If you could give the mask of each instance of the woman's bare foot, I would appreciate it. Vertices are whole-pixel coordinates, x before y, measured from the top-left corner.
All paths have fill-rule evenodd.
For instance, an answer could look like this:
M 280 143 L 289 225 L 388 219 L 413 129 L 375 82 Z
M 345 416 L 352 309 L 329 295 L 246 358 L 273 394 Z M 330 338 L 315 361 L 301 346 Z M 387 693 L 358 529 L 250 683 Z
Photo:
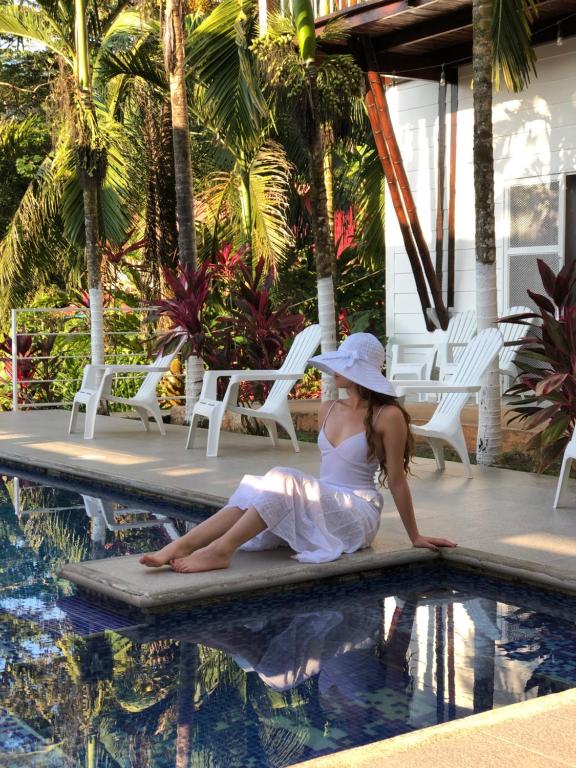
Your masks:
M 180 539 L 170 543 L 158 551 L 151 553 L 146 553 L 140 557 L 139 562 L 144 565 L 150 567 L 160 567 L 167 564 L 172 560 L 185 557 L 193 552 L 193 547 Z
M 201 572 L 228 568 L 230 564 L 233 554 L 218 548 L 213 545 L 209 545 L 205 547 L 197 550 L 187 556 L 174 559 L 169 562 L 174 571 L 182 573 L 186 573 Z

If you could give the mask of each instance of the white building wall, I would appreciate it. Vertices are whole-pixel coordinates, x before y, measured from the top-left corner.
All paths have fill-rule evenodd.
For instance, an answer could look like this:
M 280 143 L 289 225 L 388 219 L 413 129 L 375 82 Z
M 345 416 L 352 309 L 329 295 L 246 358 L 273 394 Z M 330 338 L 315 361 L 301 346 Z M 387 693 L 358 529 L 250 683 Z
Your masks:
M 531 178 L 545 181 L 556 175 L 576 172 L 576 39 L 567 39 L 562 47 L 550 44 L 537 48 L 537 76 L 522 94 L 512 94 L 503 89 L 494 95 L 495 210 L 496 220 L 498 293 L 500 312 L 509 303 L 505 258 L 508 230 L 506 211 L 508 185 L 514 180 Z M 388 90 L 388 98 L 392 117 L 423 231 L 435 261 L 435 233 L 438 131 L 438 83 L 411 81 Z M 474 196 L 473 179 L 473 111 L 470 66 L 460 70 L 457 148 L 456 195 L 455 310 L 475 309 Z M 414 343 L 428 340 L 412 273 L 392 204 L 388 196 L 386 232 L 387 334 L 405 343 Z M 447 114 L 446 139 L 446 191 L 448 186 L 449 118 Z M 446 199 L 444 245 L 447 250 L 447 203 Z M 444 296 L 446 289 L 446 274 L 444 280 Z

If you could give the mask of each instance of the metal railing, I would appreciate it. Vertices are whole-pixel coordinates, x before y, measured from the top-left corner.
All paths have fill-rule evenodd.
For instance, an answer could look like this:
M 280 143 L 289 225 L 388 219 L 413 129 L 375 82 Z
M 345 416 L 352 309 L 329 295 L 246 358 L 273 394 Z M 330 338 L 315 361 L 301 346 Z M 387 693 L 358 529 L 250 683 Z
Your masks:
M 73 396 L 80 386 L 84 367 L 90 360 L 90 310 L 85 307 L 68 307 L 59 308 L 16 308 L 11 311 L 10 353 L 0 353 L 1 387 L 3 383 L 2 406 L 14 411 L 31 409 L 65 407 L 70 405 Z M 105 307 L 104 315 L 105 362 L 134 364 L 149 362 L 160 337 L 166 333 L 148 318 L 154 307 Z M 134 388 L 134 382 L 138 379 L 137 375 L 125 378 L 124 388 Z M 184 401 L 184 395 L 170 394 L 169 400 Z

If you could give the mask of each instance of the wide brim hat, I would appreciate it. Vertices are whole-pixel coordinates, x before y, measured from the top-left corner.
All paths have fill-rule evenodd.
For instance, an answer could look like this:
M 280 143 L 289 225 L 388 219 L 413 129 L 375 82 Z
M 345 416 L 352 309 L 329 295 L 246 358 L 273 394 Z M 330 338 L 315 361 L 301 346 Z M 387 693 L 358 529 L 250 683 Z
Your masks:
M 385 363 L 385 350 L 382 344 L 374 335 L 367 333 L 354 333 L 345 339 L 336 351 L 323 353 L 310 358 L 307 362 L 322 371 L 332 374 L 339 374 L 345 378 L 365 388 L 375 392 L 395 397 L 396 393 L 392 385 L 382 373 L 382 369 Z

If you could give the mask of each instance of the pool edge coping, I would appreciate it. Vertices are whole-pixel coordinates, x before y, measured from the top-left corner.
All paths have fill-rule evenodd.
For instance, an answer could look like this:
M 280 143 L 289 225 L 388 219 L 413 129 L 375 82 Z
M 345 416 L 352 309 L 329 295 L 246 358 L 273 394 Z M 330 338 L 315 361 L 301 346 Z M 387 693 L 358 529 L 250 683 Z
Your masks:
M 454 549 L 444 549 L 437 553 L 409 548 L 382 554 L 370 553 L 370 558 L 363 558 L 362 569 L 350 567 L 352 563 L 345 557 L 331 563 L 313 565 L 317 574 L 310 575 L 310 580 L 335 576 L 417 562 L 434 557 L 440 557 L 459 565 L 507 578 L 521 580 L 529 584 L 569 594 L 576 594 L 576 574 L 567 570 L 535 562 L 465 547 L 458 547 Z M 123 479 L 91 469 L 73 468 L 56 461 L 47 460 L 41 469 L 18 453 L 9 457 L 5 456 L 0 448 L 0 463 L 8 468 L 28 470 L 56 480 L 73 481 L 83 480 L 100 486 L 105 490 L 141 494 L 154 501 L 194 505 L 205 504 L 215 508 L 226 502 L 226 497 L 195 491 L 166 487 L 161 490 L 155 485 L 132 479 Z M 283 586 L 304 580 L 282 579 L 272 586 Z M 143 594 L 142 604 L 128 603 L 143 610 L 151 605 Z M 320 566 L 334 566 L 324 575 L 320 575 Z M 228 591 L 232 594 L 240 594 L 244 589 L 236 588 Z M 334 564 L 342 562 L 343 566 L 337 568 Z M 271 587 L 268 578 L 264 586 Z M 66 566 L 58 573 L 63 573 Z

